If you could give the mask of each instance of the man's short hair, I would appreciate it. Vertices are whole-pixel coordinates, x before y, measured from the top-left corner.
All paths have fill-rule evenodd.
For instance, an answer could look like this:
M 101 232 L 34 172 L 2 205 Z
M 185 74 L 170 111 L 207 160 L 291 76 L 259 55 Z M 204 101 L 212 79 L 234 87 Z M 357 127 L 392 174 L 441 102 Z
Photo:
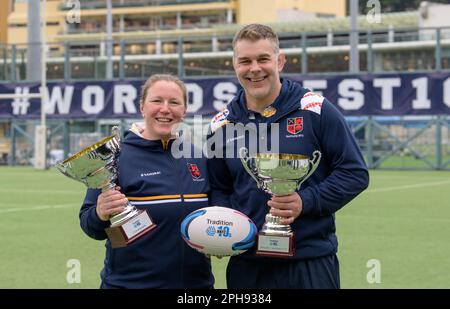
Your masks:
M 275 52 L 278 53 L 279 51 L 279 40 L 277 34 L 273 30 L 273 29 L 268 26 L 260 24 L 250 24 L 245 26 L 235 35 L 232 43 L 234 49 L 237 42 L 243 40 L 248 40 L 252 42 L 255 42 L 259 40 L 266 39 L 271 40 L 274 44 Z

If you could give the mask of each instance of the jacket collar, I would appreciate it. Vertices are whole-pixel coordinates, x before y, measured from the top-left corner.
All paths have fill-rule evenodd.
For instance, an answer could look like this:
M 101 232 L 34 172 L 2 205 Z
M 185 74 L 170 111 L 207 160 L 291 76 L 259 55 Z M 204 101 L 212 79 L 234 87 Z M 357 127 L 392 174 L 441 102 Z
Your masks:
M 280 78 L 282 85 L 280 93 L 273 103 L 268 106 L 275 109 L 277 111 L 272 115 L 267 118 L 267 123 L 275 122 L 285 115 L 300 107 L 300 101 L 303 95 L 307 91 L 298 84 L 288 79 Z M 247 109 L 245 96 L 245 92 L 242 88 L 228 106 L 229 113 L 227 120 L 232 122 L 245 124 L 250 122 L 249 117 L 253 112 Z
M 167 140 L 150 140 L 146 139 L 142 136 L 142 132 L 145 126 L 144 123 L 133 123 L 130 129 L 124 133 L 124 138 L 123 143 L 145 148 L 156 151 L 166 150 L 170 148 L 175 138 Z

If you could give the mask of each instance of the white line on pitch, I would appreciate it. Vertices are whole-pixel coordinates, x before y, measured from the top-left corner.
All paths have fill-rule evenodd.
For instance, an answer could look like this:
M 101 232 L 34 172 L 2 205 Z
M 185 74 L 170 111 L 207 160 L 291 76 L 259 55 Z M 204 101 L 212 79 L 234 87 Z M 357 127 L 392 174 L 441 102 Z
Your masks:
M 83 191 L 82 193 L 78 190 L 45 190 L 27 189 L 21 188 L 23 189 L 11 188 L 0 188 L 0 192 L 9 193 L 13 193 L 17 192 L 21 193 L 46 194 L 76 194 L 78 195 L 86 193 Z
M 0 209 L 0 213 L 8 213 L 26 211 L 40 210 L 53 209 L 57 209 L 70 208 L 76 206 L 81 206 L 81 202 L 80 204 L 76 204 L 72 203 L 72 204 L 51 205 L 44 205 L 29 207 L 18 207 L 14 208 Z
M 434 186 L 439 186 L 447 184 L 450 184 L 450 180 L 448 181 L 433 182 L 425 183 L 421 183 L 409 185 L 397 186 L 384 188 L 370 189 L 364 192 L 365 193 L 369 193 L 384 192 L 391 191 L 404 190 L 416 188 L 420 188 Z
M 359 218 L 362 220 L 367 220 L 369 221 L 375 219 L 375 220 L 379 220 L 386 221 L 384 220 L 397 221 L 411 221 L 415 223 L 417 223 L 418 219 L 417 216 L 381 216 L 377 215 L 377 216 L 372 215 L 370 216 L 364 215 L 350 214 L 343 213 L 339 214 L 340 217 L 351 218 Z M 425 218 L 421 217 L 419 222 L 450 222 L 450 219 L 446 218 Z

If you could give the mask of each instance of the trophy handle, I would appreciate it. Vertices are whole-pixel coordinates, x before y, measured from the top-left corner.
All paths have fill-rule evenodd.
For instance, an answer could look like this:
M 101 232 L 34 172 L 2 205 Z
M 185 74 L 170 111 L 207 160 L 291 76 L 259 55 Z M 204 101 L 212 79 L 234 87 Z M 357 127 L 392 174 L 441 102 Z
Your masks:
M 317 150 L 313 152 L 313 159 L 308 161 L 311 165 L 311 168 L 307 174 L 300 180 L 298 185 L 297 190 L 299 190 L 303 182 L 307 180 L 314 172 L 317 168 L 319 164 L 321 157 L 321 152 Z
M 248 151 L 245 147 L 241 147 L 239 151 L 240 159 L 244 168 L 251 177 L 256 181 L 258 188 L 261 188 L 261 185 L 258 179 L 253 172 L 248 166 L 247 162 L 250 160 L 248 156 Z
M 111 130 L 112 131 L 112 135 L 114 135 L 116 137 L 117 141 L 120 141 L 120 130 L 118 126 L 113 126 Z

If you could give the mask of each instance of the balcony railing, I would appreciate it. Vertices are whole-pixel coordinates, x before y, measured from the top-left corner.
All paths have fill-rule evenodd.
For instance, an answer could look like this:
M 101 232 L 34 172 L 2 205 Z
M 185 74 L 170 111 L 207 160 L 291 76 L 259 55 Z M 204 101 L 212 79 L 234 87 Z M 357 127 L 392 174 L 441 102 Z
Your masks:
M 113 8 L 133 7 L 152 6 L 158 6 L 188 4 L 220 3 L 227 3 L 231 0 L 111 0 Z M 106 0 L 90 1 L 86 1 L 80 0 L 80 9 L 102 9 L 106 8 Z M 67 10 L 72 9 L 72 7 L 61 4 L 59 8 L 62 10 Z
M 181 75 L 185 74 L 230 74 L 232 70 L 232 36 L 191 36 L 176 38 L 114 40 L 113 45 L 113 60 L 117 68 L 115 77 L 125 78 L 146 75 L 151 68 L 157 70 L 169 69 Z M 360 65 L 361 71 L 378 72 L 434 70 L 450 70 L 450 27 L 442 28 L 390 29 L 367 31 L 361 31 L 359 35 Z M 322 32 L 318 33 L 279 33 L 280 46 L 287 57 L 287 65 L 284 71 L 288 73 L 309 73 L 348 72 L 349 49 L 349 34 L 345 32 Z M 53 43 L 48 46 L 49 79 L 61 78 L 59 79 L 84 78 L 79 72 L 93 74 L 92 78 L 103 78 L 106 55 L 106 41 L 101 41 Z M 23 80 L 26 67 L 28 44 L 23 44 L 0 46 L 0 80 Z
M 113 26 L 113 32 L 122 32 L 145 31 L 162 31 L 166 30 L 187 29 L 209 29 L 215 26 L 221 25 L 223 24 L 211 23 L 200 22 L 196 23 L 182 24 L 180 28 L 174 25 L 156 25 L 134 26 L 124 26 L 122 30 L 121 30 L 120 26 Z M 72 34 L 95 33 L 105 33 L 107 28 L 103 25 L 99 27 L 88 27 L 72 28 L 68 28 L 65 32 L 61 32 L 58 34 Z

